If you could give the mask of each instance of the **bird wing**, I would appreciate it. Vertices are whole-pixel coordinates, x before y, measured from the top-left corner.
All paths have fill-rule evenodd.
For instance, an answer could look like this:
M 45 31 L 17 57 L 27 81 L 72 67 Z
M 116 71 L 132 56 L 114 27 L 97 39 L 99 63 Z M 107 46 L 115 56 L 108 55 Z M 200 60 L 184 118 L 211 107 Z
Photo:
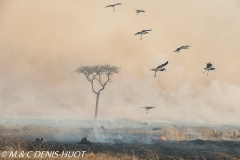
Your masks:
M 168 60 L 167 62 L 157 67 L 157 69 L 161 68 L 167 65 L 168 64 Z
M 174 52 L 180 51 L 181 49 L 182 48 L 177 48 Z
M 188 49 L 188 47 L 191 47 L 187 45 L 183 46 L 180 47 L 183 49 Z
M 142 30 L 142 32 L 152 31 L 152 29 L 148 29 L 150 30 Z
M 111 7 L 112 7 L 112 5 L 109 5 L 104 8 Z
M 121 3 L 115 3 L 117 4 L 113 4 L 116 5 L 121 5 Z
M 186 46 L 182 46 L 178 48 L 183 49 L 186 48 L 184 47 Z
M 138 32 L 134 35 L 143 34 L 140 32 Z

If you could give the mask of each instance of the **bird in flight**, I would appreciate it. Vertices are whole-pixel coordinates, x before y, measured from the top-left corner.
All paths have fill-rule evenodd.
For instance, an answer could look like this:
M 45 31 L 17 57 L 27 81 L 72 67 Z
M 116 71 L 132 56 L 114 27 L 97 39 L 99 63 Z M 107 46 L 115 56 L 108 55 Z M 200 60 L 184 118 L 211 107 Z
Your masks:
M 149 70 L 152 71 L 150 70 L 155 71 L 154 77 L 156 77 L 156 72 L 159 71 L 165 71 L 167 70 L 163 67 L 166 66 L 168 64 L 168 60 L 167 62 L 161 65 L 156 68 Z
M 137 15 L 142 12 L 143 13 L 146 11 L 142 10 L 136 10 Z
M 184 49 L 187 49 L 191 46 L 186 45 L 184 46 L 182 46 L 176 49 L 177 50 L 173 51 L 178 53 L 180 50 Z
M 113 8 L 113 11 L 115 11 L 115 9 L 114 7 L 117 5 L 123 5 L 121 3 L 117 3 L 115 4 L 109 5 L 104 8 L 111 7 Z
M 135 35 L 141 34 L 139 35 L 141 35 L 140 40 L 142 39 L 142 35 L 144 34 L 148 34 L 150 33 L 148 32 L 153 30 L 151 29 L 147 30 L 143 30 L 139 32 L 138 31 Z
M 203 73 L 207 71 L 207 75 L 208 77 L 208 72 L 211 70 L 215 70 L 215 68 L 213 68 L 211 63 L 209 63 L 211 62 L 207 63 L 206 68 L 204 68 L 205 71 Z
M 147 112 L 151 109 L 155 108 L 157 106 L 144 106 L 146 107 L 142 107 L 140 108 L 145 108 L 146 112 L 147 115 L 149 113 Z

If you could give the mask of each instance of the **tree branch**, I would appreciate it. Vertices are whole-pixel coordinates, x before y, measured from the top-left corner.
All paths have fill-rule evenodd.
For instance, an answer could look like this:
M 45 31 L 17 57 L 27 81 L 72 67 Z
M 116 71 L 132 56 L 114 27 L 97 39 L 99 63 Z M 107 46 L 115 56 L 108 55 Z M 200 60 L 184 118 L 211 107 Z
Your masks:
M 102 85 L 101 83 L 102 87 L 98 92 L 99 93 L 103 90 L 104 90 L 106 85 L 110 79 L 110 75 L 109 74 L 107 75 L 108 77 L 107 81 Z
M 99 74 L 99 80 L 98 80 L 101 85 L 102 86 L 103 86 L 101 78 L 101 74 Z
M 97 75 L 93 75 L 92 73 L 93 76 L 91 82 L 92 90 L 95 94 L 99 94 L 94 90 L 93 81 Z

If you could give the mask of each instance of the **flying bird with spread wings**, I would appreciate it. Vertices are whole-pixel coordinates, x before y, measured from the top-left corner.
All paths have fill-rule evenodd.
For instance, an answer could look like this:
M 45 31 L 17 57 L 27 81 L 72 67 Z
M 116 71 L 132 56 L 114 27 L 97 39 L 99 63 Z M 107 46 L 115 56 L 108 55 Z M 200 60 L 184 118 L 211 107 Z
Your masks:
M 161 65 L 160 65 L 156 68 L 151 69 L 150 71 L 155 71 L 154 77 L 156 77 L 156 72 L 159 71 L 165 71 L 167 70 L 163 67 L 166 66 L 168 64 L 168 60 L 167 62 Z
M 186 45 L 184 46 L 182 46 L 178 48 L 173 52 L 175 52 L 179 53 L 180 50 L 185 49 L 187 49 L 191 46 Z
M 147 115 L 149 113 L 147 112 L 151 109 L 155 108 L 157 106 L 144 106 L 146 107 L 142 107 L 140 108 L 145 108 L 146 112 Z
M 115 9 L 114 7 L 117 5 L 123 5 L 121 3 L 117 3 L 115 4 L 109 5 L 104 8 L 111 7 L 113 8 L 113 11 L 115 11 Z
M 142 39 L 142 35 L 144 34 L 148 34 L 150 33 L 148 32 L 153 30 L 151 29 L 147 30 L 143 30 L 139 32 L 138 31 L 135 35 L 141 34 L 139 35 L 141 35 L 140 40 Z
M 146 11 L 142 10 L 136 10 L 137 15 L 142 12 L 143 13 Z
M 213 68 L 211 63 L 209 63 L 211 62 L 207 63 L 206 68 L 203 69 L 206 70 L 202 73 L 205 73 L 207 70 L 207 75 L 208 77 L 208 72 L 211 70 L 215 70 L 217 69 Z

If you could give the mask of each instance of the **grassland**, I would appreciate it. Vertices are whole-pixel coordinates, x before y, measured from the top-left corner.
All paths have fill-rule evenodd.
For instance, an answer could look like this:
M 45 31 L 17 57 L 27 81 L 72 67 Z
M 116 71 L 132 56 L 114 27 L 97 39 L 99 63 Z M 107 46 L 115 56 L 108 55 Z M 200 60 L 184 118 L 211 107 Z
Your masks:
M 62 128 L 30 125 L 28 126 L 8 126 L 0 126 L 0 154 L 4 151 L 18 151 L 19 154 L 22 151 L 55 151 L 57 150 L 61 152 L 65 151 L 84 150 L 88 151 L 83 158 L 56 158 L 68 160 L 72 159 L 101 160 L 106 159 L 121 160 L 159 159 L 240 159 L 240 135 L 238 127 L 202 126 L 180 126 L 170 125 L 162 127 L 158 130 L 153 131 L 150 127 L 126 128 L 109 128 L 99 129 L 98 127 L 92 128 Z M 90 146 L 80 145 L 76 144 L 85 136 L 88 136 L 88 139 L 94 143 Z M 37 137 L 44 137 L 44 142 L 40 143 L 34 142 Z M 0 159 L 8 160 L 9 159 L 20 159 L 18 158 L 6 158 L 0 157 Z M 43 158 L 46 159 L 55 159 L 53 158 Z

